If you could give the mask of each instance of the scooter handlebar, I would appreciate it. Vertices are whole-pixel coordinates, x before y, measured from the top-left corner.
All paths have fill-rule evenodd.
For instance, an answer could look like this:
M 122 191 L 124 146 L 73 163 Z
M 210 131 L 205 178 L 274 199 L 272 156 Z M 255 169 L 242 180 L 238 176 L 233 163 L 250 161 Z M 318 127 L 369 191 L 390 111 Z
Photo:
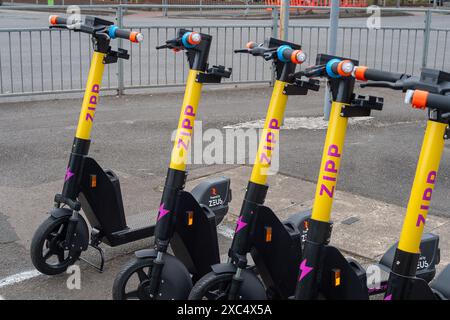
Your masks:
M 303 70 L 292 75 L 295 78 L 300 78 L 303 76 L 309 77 L 314 77 L 325 76 L 325 77 L 338 79 L 339 78 L 347 78 L 351 76 L 354 68 L 354 64 L 351 60 L 334 58 L 330 60 L 326 63 L 321 65 L 316 65 L 310 66 Z
M 421 90 L 407 90 L 405 98 L 405 103 L 411 104 L 413 108 L 422 109 L 429 108 L 433 108 L 441 110 L 441 111 L 450 112 L 450 95 L 444 95 L 433 93 L 427 91 Z
M 301 50 L 295 50 L 290 47 L 291 46 L 289 46 L 285 45 L 281 46 L 277 49 L 277 58 L 283 62 L 291 62 L 295 64 L 301 64 L 306 61 L 306 54 Z
M 132 42 L 137 43 L 144 41 L 144 37 L 142 33 L 125 29 L 121 29 L 116 26 L 112 25 L 114 26 L 109 26 L 108 31 L 108 35 L 112 38 L 110 39 L 119 38 L 129 40 Z
M 49 21 L 50 25 L 67 25 L 68 23 L 68 19 L 66 18 L 55 15 L 50 15 L 49 17 Z
M 303 63 L 306 59 L 306 54 L 301 50 L 295 50 L 286 44 L 278 47 L 272 48 L 263 47 L 265 46 L 252 41 L 246 44 L 246 49 L 237 49 L 233 51 L 236 53 L 246 53 L 251 54 L 254 56 L 261 56 L 268 60 L 272 59 L 276 56 L 280 61 L 286 63 L 291 62 L 297 64 Z
M 246 44 L 246 48 L 244 49 L 236 49 L 235 48 L 234 53 L 246 53 L 251 54 L 254 56 L 263 56 L 268 52 L 273 51 L 268 48 L 264 47 L 262 43 L 260 44 L 259 44 L 255 42 L 251 41 Z
M 202 36 L 200 33 L 192 31 L 187 31 L 189 32 L 186 32 L 182 35 L 176 38 L 171 39 L 166 41 L 166 43 L 162 45 L 156 47 L 157 50 L 164 49 L 172 49 L 175 51 L 179 51 L 185 49 L 192 49 L 194 48 L 202 42 Z
M 402 79 L 405 75 L 401 73 L 396 73 L 378 70 L 376 69 L 372 69 L 365 66 L 356 66 L 353 72 L 354 77 L 358 80 L 365 81 L 369 80 L 376 81 L 395 82 Z
M 87 28 L 82 25 L 76 25 L 81 23 L 81 20 L 75 19 L 71 19 L 54 15 L 49 16 L 49 22 L 51 26 L 72 29 L 79 31 L 93 34 L 96 33 L 105 33 L 112 39 L 119 38 L 129 40 L 136 43 L 142 42 L 144 38 L 142 33 L 125 29 L 121 29 L 114 25 L 106 26 L 105 25 L 105 29 L 101 28 L 98 31 L 93 28 Z

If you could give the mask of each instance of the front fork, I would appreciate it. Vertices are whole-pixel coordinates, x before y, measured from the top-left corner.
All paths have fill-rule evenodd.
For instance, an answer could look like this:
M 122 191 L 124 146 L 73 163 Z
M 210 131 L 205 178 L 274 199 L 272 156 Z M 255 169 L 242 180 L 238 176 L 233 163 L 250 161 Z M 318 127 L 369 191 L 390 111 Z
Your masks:
M 331 211 L 340 165 L 348 120 L 347 118 L 342 116 L 342 109 L 347 105 L 343 103 L 333 102 L 328 127 L 322 158 L 319 176 L 317 184 L 310 225 L 302 256 L 302 260 L 299 267 L 299 274 L 295 294 L 295 298 L 299 300 L 309 300 L 317 298 L 319 290 L 321 273 L 321 268 L 325 245 L 328 244 L 331 232 Z
M 237 268 L 236 272 L 233 277 L 228 295 L 228 300 L 235 300 L 243 281 L 241 277 L 241 273 L 247 266 L 247 253 L 249 252 L 251 245 L 251 233 L 253 232 L 252 228 L 257 217 L 259 207 L 264 203 L 268 188 L 268 185 L 262 185 L 249 181 L 241 210 L 241 213 L 238 219 L 233 240 L 229 254 L 229 263 L 234 263 Z

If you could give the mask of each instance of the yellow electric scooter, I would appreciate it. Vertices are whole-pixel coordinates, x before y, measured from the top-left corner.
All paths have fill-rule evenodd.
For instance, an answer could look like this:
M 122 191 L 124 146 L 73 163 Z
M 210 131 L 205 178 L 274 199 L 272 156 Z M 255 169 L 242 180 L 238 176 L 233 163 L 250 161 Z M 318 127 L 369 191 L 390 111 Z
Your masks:
M 372 80 L 361 86 L 366 87 L 382 87 L 406 91 L 406 103 L 410 104 L 415 108 L 428 110 L 428 119 L 414 179 L 400 237 L 393 260 L 385 300 L 400 300 L 409 299 L 413 300 L 450 299 L 450 264 L 430 283 L 420 278 L 417 273 L 417 268 L 423 251 L 421 247 L 421 240 L 433 192 L 437 179 L 438 170 L 444 148 L 444 143 L 448 136 L 450 117 L 450 73 L 426 68 L 422 69 L 420 77 L 413 76 L 376 70 L 365 67 L 359 67 L 355 69 L 355 77 L 359 80 Z

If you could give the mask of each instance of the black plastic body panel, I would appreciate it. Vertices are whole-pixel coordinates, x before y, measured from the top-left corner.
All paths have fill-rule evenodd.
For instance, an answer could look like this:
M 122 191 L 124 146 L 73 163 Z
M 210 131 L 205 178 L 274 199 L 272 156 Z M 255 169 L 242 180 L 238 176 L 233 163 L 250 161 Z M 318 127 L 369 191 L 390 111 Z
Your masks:
M 279 298 L 286 299 L 294 294 L 297 275 L 302 253 L 302 232 L 298 229 L 297 225 L 303 226 L 303 221 L 310 217 L 308 213 L 304 214 L 300 213 L 290 218 L 290 222 L 281 222 L 272 210 L 265 206 L 260 206 L 251 237 L 252 246 L 251 253 L 253 259 L 261 277 L 268 290 L 273 293 Z M 272 237 L 270 242 L 266 242 L 266 232 L 267 228 L 272 228 Z
M 81 180 L 79 200 L 83 210 L 91 226 L 99 231 L 106 238 L 102 241 L 109 245 L 114 242 L 111 236 L 113 233 L 127 229 L 123 205 L 119 179 L 111 170 L 103 170 L 95 160 L 86 156 L 84 163 L 84 167 Z M 96 186 L 91 188 L 91 177 L 96 175 Z
M 339 250 L 332 246 L 325 246 L 324 251 L 323 269 L 321 271 L 321 284 L 320 291 L 327 300 L 367 300 L 369 299 L 367 287 L 365 283 L 360 281 L 360 273 L 355 270 L 352 266 L 340 252 Z M 336 286 L 334 284 L 334 271 L 339 269 L 341 278 L 340 285 Z
M 211 271 L 211 266 L 220 262 L 215 216 L 211 209 L 205 206 L 200 206 L 194 197 L 188 192 L 180 190 L 175 211 L 176 213 L 175 232 L 170 242 L 172 250 L 177 258 L 181 260 L 196 280 Z M 192 225 L 188 224 L 188 216 L 192 214 Z

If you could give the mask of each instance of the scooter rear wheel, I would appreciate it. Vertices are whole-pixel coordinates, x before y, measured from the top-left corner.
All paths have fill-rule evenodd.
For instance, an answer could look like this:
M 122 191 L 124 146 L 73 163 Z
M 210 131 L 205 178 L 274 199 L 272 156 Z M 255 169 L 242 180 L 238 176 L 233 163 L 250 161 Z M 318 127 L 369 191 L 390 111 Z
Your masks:
M 69 266 L 75 263 L 78 259 L 82 251 L 78 251 L 70 257 L 69 254 L 69 250 L 64 250 L 63 245 L 69 220 L 69 217 L 64 217 L 56 218 L 50 215 L 39 227 L 36 231 L 33 237 L 30 248 L 30 253 L 32 262 L 36 269 L 42 273 L 48 275 L 56 275 L 65 272 Z

